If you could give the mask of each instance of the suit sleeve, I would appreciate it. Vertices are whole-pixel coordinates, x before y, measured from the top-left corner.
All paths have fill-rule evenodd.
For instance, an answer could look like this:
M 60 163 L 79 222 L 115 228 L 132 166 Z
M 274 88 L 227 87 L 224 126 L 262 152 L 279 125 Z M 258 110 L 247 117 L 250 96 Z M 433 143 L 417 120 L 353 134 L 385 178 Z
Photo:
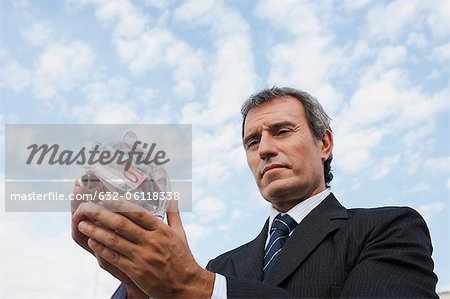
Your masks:
M 231 276 L 226 276 L 227 282 L 227 290 L 228 298 L 291 298 L 295 297 L 286 290 L 282 288 L 271 286 L 257 281 L 251 280 L 241 279 Z
M 431 258 L 432 250 L 430 235 L 424 220 L 417 212 L 410 208 L 392 209 L 388 217 L 379 217 L 378 223 L 373 227 L 357 260 L 355 267 L 351 270 L 341 293 L 342 297 L 394 297 L 423 298 L 437 298 L 435 291 L 435 286 L 437 282 L 437 278 L 433 271 L 433 262 Z
M 127 299 L 127 290 L 124 284 L 122 282 L 116 290 L 111 297 L 111 299 Z
M 211 260 L 206 267 L 207 270 L 221 274 L 226 277 L 227 294 L 227 298 L 291 298 L 295 297 L 286 290 L 282 288 L 271 286 L 258 281 L 246 279 L 241 279 L 234 276 L 220 273 L 220 271 L 215 271 L 215 269 L 224 268 L 215 266 L 215 260 Z

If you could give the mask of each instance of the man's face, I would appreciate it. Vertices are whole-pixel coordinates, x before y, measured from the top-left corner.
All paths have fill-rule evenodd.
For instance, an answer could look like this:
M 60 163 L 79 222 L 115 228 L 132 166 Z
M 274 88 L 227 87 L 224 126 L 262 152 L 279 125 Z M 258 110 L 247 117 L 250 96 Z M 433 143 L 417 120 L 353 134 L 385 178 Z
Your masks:
M 272 203 L 273 207 L 280 211 L 285 212 L 301 201 L 324 190 L 325 186 L 323 170 L 323 163 L 331 154 L 333 143 L 331 132 L 327 132 L 321 140 L 317 140 L 313 135 L 307 120 L 303 104 L 298 100 L 292 97 L 277 98 L 249 111 L 244 126 L 244 147 L 246 151 L 247 160 L 261 194 L 267 200 Z

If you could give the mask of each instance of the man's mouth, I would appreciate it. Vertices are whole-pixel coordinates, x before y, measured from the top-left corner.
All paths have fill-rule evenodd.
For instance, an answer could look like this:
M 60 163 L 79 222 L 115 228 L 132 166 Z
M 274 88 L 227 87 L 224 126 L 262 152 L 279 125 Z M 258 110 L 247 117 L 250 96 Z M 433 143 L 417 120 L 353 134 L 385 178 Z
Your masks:
M 265 173 L 270 170 L 278 168 L 286 168 L 286 166 L 282 166 L 284 165 L 273 163 L 275 164 L 271 164 L 264 167 L 261 171 L 261 176 L 264 176 Z

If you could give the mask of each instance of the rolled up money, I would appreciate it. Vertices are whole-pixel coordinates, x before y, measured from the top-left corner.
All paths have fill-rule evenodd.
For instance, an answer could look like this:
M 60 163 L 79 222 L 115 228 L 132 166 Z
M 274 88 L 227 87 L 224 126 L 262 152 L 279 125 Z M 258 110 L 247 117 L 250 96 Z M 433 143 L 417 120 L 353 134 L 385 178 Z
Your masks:
M 87 163 L 83 165 L 85 173 L 78 182 L 91 194 L 98 194 L 94 200 L 99 201 L 103 199 L 114 200 L 128 200 L 148 210 L 163 220 L 168 204 L 165 194 L 171 191 L 170 178 L 165 168 L 161 165 L 136 163 L 135 158 L 128 167 L 124 164 L 120 164 L 114 161 L 105 165 L 99 163 L 95 163 L 91 165 Z M 134 132 L 129 131 L 124 136 L 121 141 L 109 143 L 104 145 L 97 142 L 90 144 L 91 148 L 97 147 L 102 152 L 109 151 L 113 157 L 114 152 L 118 150 L 127 154 L 132 150 L 133 146 L 138 139 Z M 145 154 L 145 150 L 141 147 L 134 149 Z M 108 193 L 107 197 L 103 196 Z

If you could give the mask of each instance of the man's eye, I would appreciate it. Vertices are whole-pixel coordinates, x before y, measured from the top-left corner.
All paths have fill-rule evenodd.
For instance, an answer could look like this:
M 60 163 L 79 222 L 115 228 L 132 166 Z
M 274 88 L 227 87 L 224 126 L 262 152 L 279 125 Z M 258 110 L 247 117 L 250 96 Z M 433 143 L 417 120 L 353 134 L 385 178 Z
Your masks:
M 291 130 L 287 129 L 281 129 L 277 131 L 277 135 L 283 135 L 291 132 Z
M 247 142 L 247 149 L 251 149 L 256 147 L 258 143 L 258 140 L 251 140 Z

